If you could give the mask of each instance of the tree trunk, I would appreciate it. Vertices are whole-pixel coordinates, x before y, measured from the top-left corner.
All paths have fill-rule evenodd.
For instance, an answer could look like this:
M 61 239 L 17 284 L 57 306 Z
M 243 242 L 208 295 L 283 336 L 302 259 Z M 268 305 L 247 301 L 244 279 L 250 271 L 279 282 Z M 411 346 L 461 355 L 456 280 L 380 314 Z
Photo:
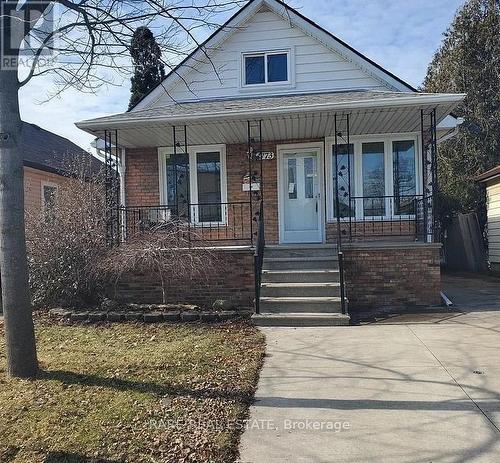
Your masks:
M 0 73 L 0 265 L 7 362 L 7 371 L 11 376 L 22 377 L 35 377 L 38 368 L 32 312 L 29 289 L 24 216 L 24 189 L 23 158 L 21 150 L 21 137 L 22 123 L 20 117 L 18 97 L 19 85 L 16 71 L 3 69 Z

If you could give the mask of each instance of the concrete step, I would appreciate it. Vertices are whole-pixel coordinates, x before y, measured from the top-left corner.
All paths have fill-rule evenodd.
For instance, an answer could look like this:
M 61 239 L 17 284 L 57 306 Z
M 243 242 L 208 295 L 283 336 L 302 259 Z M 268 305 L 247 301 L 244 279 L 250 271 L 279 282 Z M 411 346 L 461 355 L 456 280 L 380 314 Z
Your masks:
M 298 283 L 319 283 L 338 282 L 340 277 L 339 270 L 337 269 L 313 269 L 309 270 L 294 269 L 290 270 L 263 270 L 262 275 L 262 283 L 283 283 L 287 282 Z
M 294 327 L 336 326 L 346 326 L 350 324 L 350 320 L 349 316 L 337 313 L 330 314 L 316 313 L 291 313 L 287 314 L 265 313 L 253 314 L 252 319 L 253 323 L 258 326 L 271 326 Z
M 261 297 L 260 302 L 261 312 L 270 313 L 341 313 L 341 297 Z
M 270 258 L 277 257 L 324 257 L 337 256 L 338 252 L 336 246 L 332 245 L 288 245 L 270 246 L 266 246 L 265 251 L 265 256 Z
M 284 270 L 299 269 L 303 270 L 316 269 L 338 269 L 338 258 L 335 256 L 329 257 L 287 257 L 283 258 L 271 257 L 273 258 L 264 257 L 263 264 L 263 270 Z
M 340 282 L 318 283 L 267 283 L 268 282 L 261 284 L 261 297 L 340 297 Z

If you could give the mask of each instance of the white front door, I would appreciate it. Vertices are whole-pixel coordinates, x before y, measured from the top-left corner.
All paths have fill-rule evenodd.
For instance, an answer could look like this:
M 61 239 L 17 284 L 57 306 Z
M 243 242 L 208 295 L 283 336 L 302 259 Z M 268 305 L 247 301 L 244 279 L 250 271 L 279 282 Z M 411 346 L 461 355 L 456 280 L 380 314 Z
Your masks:
M 281 183 L 280 206 L 281 210 L 280 217 L 281 241 L 285 243 L 317 243 L 322 242 L 322 229 L 321 184 L 319 174 L 320 153 L 318 149 L 302 149 L 300 150 L 287 150 L 282 152 L 281 161 Z

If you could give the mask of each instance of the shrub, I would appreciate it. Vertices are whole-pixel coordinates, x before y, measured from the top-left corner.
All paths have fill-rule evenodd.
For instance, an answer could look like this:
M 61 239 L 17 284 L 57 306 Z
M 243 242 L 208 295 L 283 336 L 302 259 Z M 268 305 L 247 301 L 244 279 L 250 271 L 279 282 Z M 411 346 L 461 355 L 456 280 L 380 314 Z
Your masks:
M 190 231 L 191 241 L 185 230 L 185 225 L 181 222 L 172 221 L 167 224 L 144 232 L 128 239 L 127 242 L 116 248 L 109 250 L 105 258 L 99 263 L 100 274 L 116 288 L 123 275 L 137 273 L 147 273 L 161 284 L 163 304 L 168 302 L 168 283 L 175 280 L 179 284 L 187 284 L 194 279 L 207 279 L 223 264 L 223 260 L 218 253 L 212 251 L 206 242 L 196 237 L 196 246 L 192 246 L 194 233 Z
M 59 185 L 54 202 L 50 208 L 40 211 L 28 211 L 26 215 L 26 223 L 28 259 L 32 297 L 35 307 L 57 304 L 72 306 L 94 303 L 100 294 L 101 286 L 94 269 L 106 250 L 105 234 L 106 230 L 105 221 L 104 171 L 89 177 L 91 159 L 69 162 L 65 170 L 67 174 L 65 180 Z

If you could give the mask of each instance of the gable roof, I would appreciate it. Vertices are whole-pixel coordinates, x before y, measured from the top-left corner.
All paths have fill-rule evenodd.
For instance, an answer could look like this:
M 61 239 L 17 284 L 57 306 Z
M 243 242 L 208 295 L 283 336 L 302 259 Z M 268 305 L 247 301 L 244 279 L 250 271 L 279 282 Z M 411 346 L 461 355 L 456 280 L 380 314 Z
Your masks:
M 21 148 L 23 155 L 24 165 L 36 169 L 63 175 L 67 175 L 70 162 L 76 159 L 87 160 L 89 167 L 89 175 L 97 174 L 103 168 L 103 163 L 74 143 L 67 139 L 44 129 L 34 124 L 23 122 L 21 138 Z
M 238 26 L 250 18 L 264 6 L 268 7 L 275 13 L 307 31 L 312 37 L 334 49 L 350 61 L 356 64 L 362 69 L 384 81 L 389 88 L 397 91 L 414 92 L 419 91 L 412 86 L 361 53 L 333 34 L 285 3 L 281 0 L 251 0 L 245 5 L 174 68 L 167 75 L 160 84 L 138 101 L 129 111 L 144 109 L 164 92 L 165 87 L 179 79 L 184 69 L 190 70 L 192 66 L 188 66 L 190 61 L 198 62 L 205 54 L 206 49 L 215 47 L 235 32 Z

